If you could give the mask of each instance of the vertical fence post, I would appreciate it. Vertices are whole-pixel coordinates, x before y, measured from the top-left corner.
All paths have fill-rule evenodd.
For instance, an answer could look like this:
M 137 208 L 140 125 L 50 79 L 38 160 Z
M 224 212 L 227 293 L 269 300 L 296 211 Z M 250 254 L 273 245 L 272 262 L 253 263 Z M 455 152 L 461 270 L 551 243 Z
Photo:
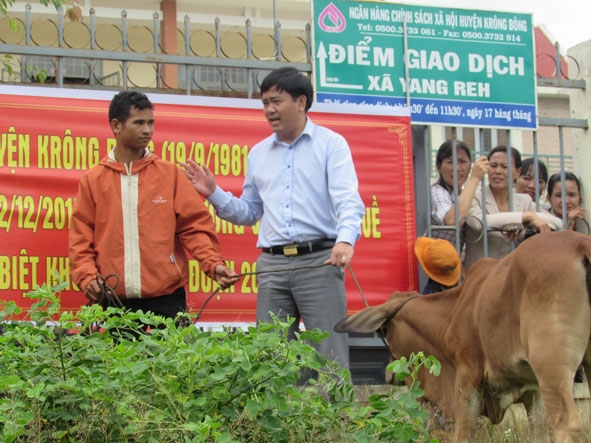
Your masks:
M 89 12 L 90 24 L 89 30 L 90 34 L 90 46 L 91 50 L 96 50 L 96 22 L 95 24 L 96 19 L 95 12 L 94 8 L 91 8 Z M 96 77 L 95 72 L 96 60 L 92 58 L 90 62 L 90 66 L 89 81 L 90 85 L 96 85 Z
M 246 50 L 247 60 L 252 60 L 252 29 L 251 20 L 247 19 L 245 24 L 246 28 Z M 253 71 L 250 67 L 247 70 L 247 94 L 248 98 L 252 98 L 254 89 L 254 78 Z
M 156 11 L 153 14 L 153 45 L 155 54 L 161 53 L 160 49 L 159 40 L 160 36 L 159 35 L 159 15 Z M 156 82 L 157 88 L 162 88 L 162 64 L 157 62 L 156 67 Z
M 122 10 L 121 14 L 122 24 L 122 52 L 127 52 L 128 48 L 127 31 L 127 14 L 126 10 Z M 123 90 L 127 90 L 128 80 L 128 63 L 125 59 L 122 62 L 122 84 Z
M 184 28 L 185 36 L 184 34 L 185 53 L 187 56 L 191 55 L 190 32 L 190 19 L 188 15 L 184 15 Z M 192 90 L 193 75 L 194 69 L 190 64 L 185 65 L 186 85 L 186 95 L 190 95 Z

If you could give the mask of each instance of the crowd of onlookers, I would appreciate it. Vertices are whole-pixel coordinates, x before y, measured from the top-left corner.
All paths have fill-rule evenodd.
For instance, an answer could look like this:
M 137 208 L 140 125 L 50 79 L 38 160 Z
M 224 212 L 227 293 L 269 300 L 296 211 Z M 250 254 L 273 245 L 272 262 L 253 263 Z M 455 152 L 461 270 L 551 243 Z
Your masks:
M 495 146 L 488 154 L 472 162 L 472 154 L 467 144 L 459 140 L 447 140 L 438 149 L 435 164 L 440 177 L 431 187 L 431 237 L 449 240 L 455 247 L 459 246 L 464 271 L 468 270 L 477 259 L 486 256 L 496 258 L 503 258 L 521 242 L 537 233 L 565 229 L 577 230 L 589 234 L 589 227 L 585 221 L 581 195 L 580 180 L 571 172 L 555 173 L 549 177 L 546 165 L 540 159 L 528 158 L 522 161 L 521 152 L 503 145 Z M 430 278 L 423 293 L 437 292 L 448 288 Z

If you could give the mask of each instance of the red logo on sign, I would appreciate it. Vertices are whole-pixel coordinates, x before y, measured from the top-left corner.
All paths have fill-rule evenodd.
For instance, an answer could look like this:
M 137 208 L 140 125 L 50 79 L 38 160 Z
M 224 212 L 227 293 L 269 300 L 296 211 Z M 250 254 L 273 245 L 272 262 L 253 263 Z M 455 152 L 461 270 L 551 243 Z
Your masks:
M 326 32 L 339 33 L 345 30 L 346 26 L 346 20 L 344 16 L 338 8 L 331 2 L 322 12 L 319 16 L 318 21 L 319 27 Z

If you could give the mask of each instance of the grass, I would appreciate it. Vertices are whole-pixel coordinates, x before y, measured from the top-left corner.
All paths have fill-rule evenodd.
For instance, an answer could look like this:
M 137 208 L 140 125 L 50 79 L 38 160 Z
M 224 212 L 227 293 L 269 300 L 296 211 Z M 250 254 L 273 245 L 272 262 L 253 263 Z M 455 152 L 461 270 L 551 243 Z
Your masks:
M 480 417 L 477 430 L 472 440 L 479 443 L 528 443 L 534 440 L 530 436 L 526 412 L 523 404 L 514 404 L 507 411 L 501 423 L 494 425 L 485 417 Z M 587 384 L 575 384 L 575 401 L 585 429 L 582 436 L 581 443 L 591 443 L 591 399 Z M 441 443 L 452 443 L 454 428 L 453 423 L 442 425 L 434 408 L 425 404 L 431 415 L 428 427 L 430 437 L 437 440 Z M 363 403 L 367 395 L 383 391 L 382 386 L 355 386 L 355 399 Z M 386 385 L 387 390 L 391 387 Z

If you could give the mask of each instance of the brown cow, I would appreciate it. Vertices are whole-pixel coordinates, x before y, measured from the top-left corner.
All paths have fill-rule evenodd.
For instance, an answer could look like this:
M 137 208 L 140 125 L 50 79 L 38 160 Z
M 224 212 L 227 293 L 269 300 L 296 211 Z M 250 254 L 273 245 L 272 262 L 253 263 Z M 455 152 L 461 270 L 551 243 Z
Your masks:
M 571 231 L 541 233 L 525 241 L 514 251 L 503 259 L 480 259 L 470 270 L 461 286 L 439 293 L 421 296 L 416 293 L 395 293 L 384 304 L 366 309 L 341 320 L 335 327 L 335 331 L 368 333 L 383 327 L 393 355 L 397 358 L 421 351 L 434 356 L 441 362 L 441 376 L 435 377 L 422 370 L 419 376 L 425 399 L 439 407 L 447 419 L 455 421 L 454 442 L 469 442 L 475 431 L 479 414 L 487 415 L 493 423 L 498 423 L 511 403 L 523 401 L 530 412 L 537 411 L 532 422 L 537 437 L 550 438 L 544 430 L 542 411 L 545 407 L 545 420 L 553 427 L 555 442 L 575 442 L 583 427 L 573 399 L 572 390 L 574 375 L 582 360 L 587 374 L 591 374 L 591 354 L 585 351 L 589 344 L 591 327 L 590 280 L 591 237 Z

